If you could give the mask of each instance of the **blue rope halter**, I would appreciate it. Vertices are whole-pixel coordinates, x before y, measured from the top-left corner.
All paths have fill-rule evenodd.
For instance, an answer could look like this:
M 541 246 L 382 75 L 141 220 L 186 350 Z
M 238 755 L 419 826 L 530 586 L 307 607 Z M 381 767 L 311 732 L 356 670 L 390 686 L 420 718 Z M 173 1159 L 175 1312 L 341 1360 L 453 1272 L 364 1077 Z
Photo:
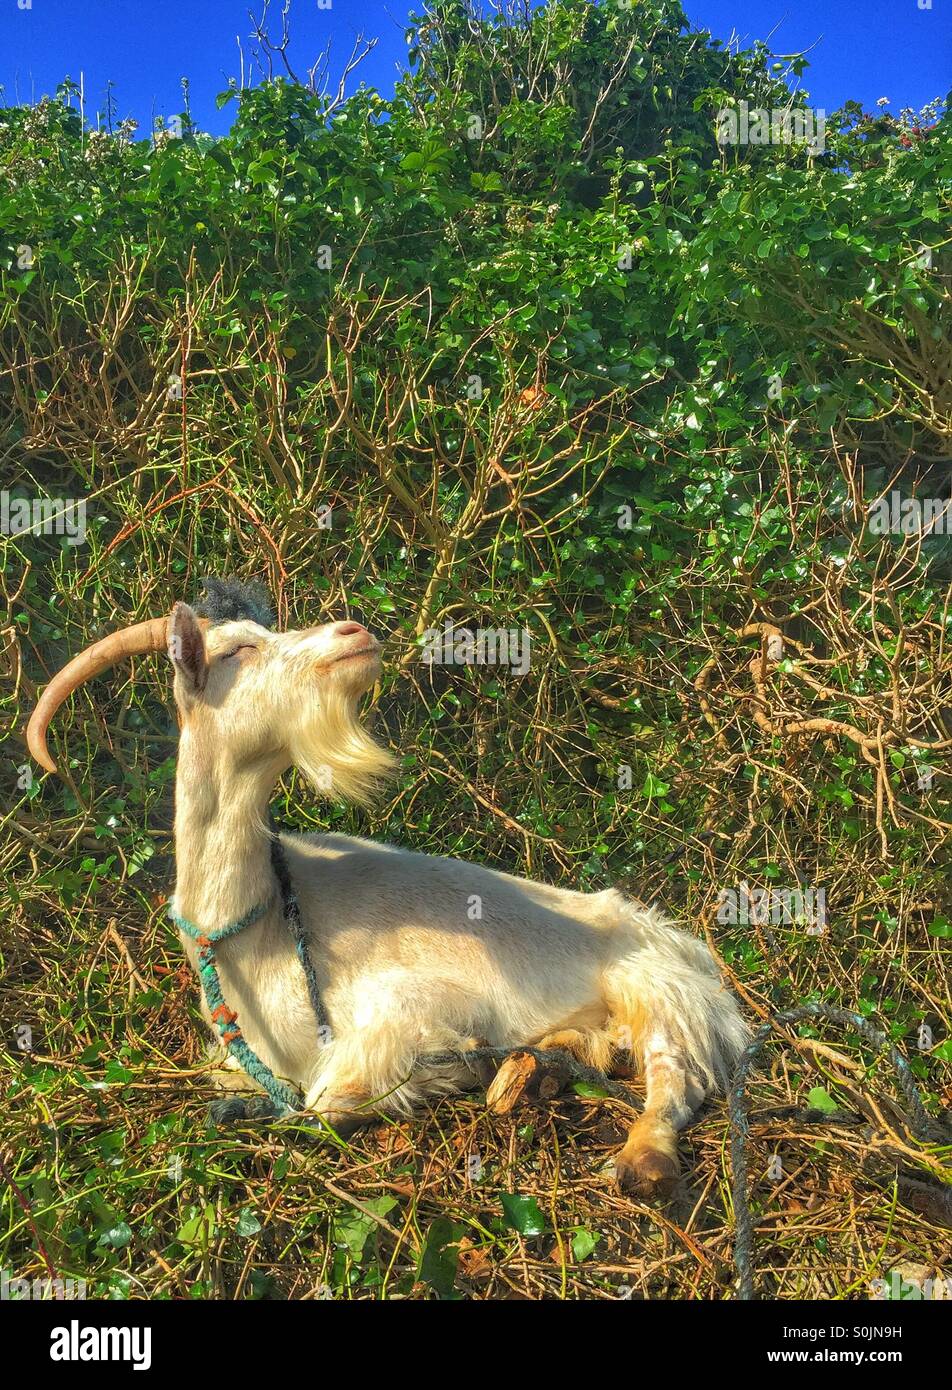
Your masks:
M 225 1004 L 218 972 L 215 948 L 223 940 L 236 936 L 259 921 L 272 907 L 275 897 L 273 892 L 268 899 L 254 907 L 236 921 L 214 932 L 205 931 L 175 911 L 170 901 L 167 908 L 168 916 L 175 925 L 198 944 L 198 967 L 201 984 L 209 1012 L 229 1053 L 249 1076 L 262 1087 L 271 1101 L 277 1117 L 282 1118 L 302 1109 L 302 1097 L 298 1089 L 278 1080 L 272 1071 L 245 1041 L 238 1023 L 238 1015 Z M 330 1025 L 306 942 L 298 901 L 293 889 L 287 864 L 277 833 L 271 831 L 271 858 L 283 904 L 284 914 L 305 974 L 310 1001 L 324 1042 L 330 1041 Z

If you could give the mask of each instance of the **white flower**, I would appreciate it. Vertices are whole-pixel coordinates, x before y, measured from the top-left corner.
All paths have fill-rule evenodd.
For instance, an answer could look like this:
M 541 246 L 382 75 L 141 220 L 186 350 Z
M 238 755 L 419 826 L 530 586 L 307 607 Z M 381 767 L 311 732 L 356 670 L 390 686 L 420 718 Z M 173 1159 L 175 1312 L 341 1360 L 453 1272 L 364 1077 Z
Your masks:
M 886 97 L 882 97 L 878 99 L 876 104 L 881 107 L 886 106 L 890 104 L 890 99 Z

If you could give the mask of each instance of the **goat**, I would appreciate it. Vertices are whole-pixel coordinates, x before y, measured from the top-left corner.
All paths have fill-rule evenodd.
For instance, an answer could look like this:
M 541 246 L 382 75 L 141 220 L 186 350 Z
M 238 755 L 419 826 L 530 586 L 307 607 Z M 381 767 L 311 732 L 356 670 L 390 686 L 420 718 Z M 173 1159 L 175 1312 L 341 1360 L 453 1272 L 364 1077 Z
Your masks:
M 534 882 L 474 864 L 338 834 L 281 836 L 332 1032 L 316 1023 L 301 965 L 276 900 L 252 927 L 222 945 L 219 962 L 224 997 L 238 1013 L 244 1038 L 274 1074 L 297 1083 L 307 1108 L 341 1131 L 379 1114 L 408 1114 L 422 1099 L 471 1086 L 473 1069 L 460 1063 L 416 1065 L 427 1053 L 467 1050 L 477 1039 L 499 1048 L 565 1048 L 585 1064 L 607 1069 L 622 1046 L 645 1071 L 646 1103 L 615 1160 L 617 1186 L 643 1197 L 667 1197 L 678 1175 L 677 1135 L 708 1094 L 724 1085 L 750 1034 L 704 943 L 613 888 L 587 894 Z M 282 634 L 269 629 L 267 615 L 238 602 L 213 621 L 178 602 L 170 616 L 117 631 L 78 655 L 52 679 L 31 717 L 26 737 L 35 760 L 55 772 L 45 741 L 50 718 L 73 689 L 123 656 L 169 647 L 180 730 L 175 797 L 175 911 L 211 933 L 251 912 L 273 889 L 267 809 L 276 781 L 294 764 L 319 789 L 363 805 L 396 762 L 358 722 L 357 703 L 381 674 L 380 645 L 363 625 L 349 620 Z M 182 946 L 196 967 L 196 944 L 182 933 Z M 205 1001 L 203 1015 L 217 1038 Z

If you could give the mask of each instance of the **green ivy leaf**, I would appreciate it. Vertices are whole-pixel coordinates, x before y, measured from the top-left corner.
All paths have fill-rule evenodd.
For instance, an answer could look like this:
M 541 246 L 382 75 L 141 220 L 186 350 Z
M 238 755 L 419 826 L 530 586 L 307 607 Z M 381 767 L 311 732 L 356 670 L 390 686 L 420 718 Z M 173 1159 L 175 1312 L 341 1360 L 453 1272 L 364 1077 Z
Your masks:
M 253 1210 L 247 1207 L 242 1207 L 236 1225 L 236 1233 L 243 1238 L 249 1238 L 258 1234 L 262 1229 L 262 1224 Z
M 430 1285 L 442 1299 L 452 1297 L 459 1256 L 459 1243 L 466 1231 L 466 1227 L 445 1217 L 437 1217 L 428 1228 L 420 1255 L 418 1266 L 419 1278 Z
M 808 1094 L 808 1107 L 827 1113 L 833 1113 L 838 1111 L 840 1107 L 830 1094 L 823 1087 L 814 1087 Z
M 534 1197 L 527 1197 L 510 1193 L 501 1193 L 500 1200 L 503 1208 L 506 1224 L 523 1236 L 537 1236 L 545 1233 L 547 1228 L 545 1219 Z

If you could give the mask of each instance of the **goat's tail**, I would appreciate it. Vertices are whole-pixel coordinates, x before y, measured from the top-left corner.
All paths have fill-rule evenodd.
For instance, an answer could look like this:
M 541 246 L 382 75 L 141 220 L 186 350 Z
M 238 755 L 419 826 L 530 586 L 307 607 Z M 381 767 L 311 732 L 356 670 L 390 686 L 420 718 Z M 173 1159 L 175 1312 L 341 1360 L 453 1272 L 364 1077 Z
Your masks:
M 659 1036 L 675 1047 L 706 1092 L 725 1089 L 738 1057 L 751 1036 L 735 1000 L 722 981 L 707 945 L 667 921 L 658 911 L 622 900 L 623 920 L 616 931 L 616 953 L 605 971 L 603 987 L 617 1045 L 630 1051 L 639 1069 L 644 1065 L 646 1048 Z

